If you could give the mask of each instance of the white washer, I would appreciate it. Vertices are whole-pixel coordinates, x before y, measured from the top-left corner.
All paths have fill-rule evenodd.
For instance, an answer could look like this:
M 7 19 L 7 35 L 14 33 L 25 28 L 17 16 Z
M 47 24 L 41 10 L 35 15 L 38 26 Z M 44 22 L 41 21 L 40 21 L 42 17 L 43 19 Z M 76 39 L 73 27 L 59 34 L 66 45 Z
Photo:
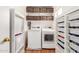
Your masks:
M 28 30 L 28 48 L 35 49 L 41 49 L 41 30 L 37 29 L 31 29 L 33 30 Z

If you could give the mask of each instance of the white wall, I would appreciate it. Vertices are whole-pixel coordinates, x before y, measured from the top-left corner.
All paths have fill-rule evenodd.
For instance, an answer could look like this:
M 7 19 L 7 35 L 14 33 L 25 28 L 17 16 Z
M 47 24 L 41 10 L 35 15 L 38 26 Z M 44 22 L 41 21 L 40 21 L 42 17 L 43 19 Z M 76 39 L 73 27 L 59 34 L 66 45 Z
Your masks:
M 24 20 L 24 31 L 26 32 L 28 29 L 27 22 L 28 21 Z
M 53 21 L 31 21 L 31 27 L 35 27 L 40 26 L 42 28 L 46 28 L 50 26 L 51 27 L 53 27 Z

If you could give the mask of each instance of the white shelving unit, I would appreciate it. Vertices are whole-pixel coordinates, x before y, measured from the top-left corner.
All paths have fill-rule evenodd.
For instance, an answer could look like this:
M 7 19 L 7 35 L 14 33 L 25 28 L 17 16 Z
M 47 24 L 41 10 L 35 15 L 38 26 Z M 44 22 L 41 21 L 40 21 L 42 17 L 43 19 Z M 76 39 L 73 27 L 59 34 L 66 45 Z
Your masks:
M 70 49 L 70 53 L 76 52 L 74 53 L 79 53 L 79 9 L 77 10 L 76 10 L 69 14 L 68 15 L 69 28 L 69 40 L 70 44 L 69 47 Z
M 66 13 L 62 16 L 61 16 L 56 19 L 56 28 L 57 26 L 56 30 L 57 28 L 56 35 L 57 35 L 56 38 L 56 44 L 57 48 L 56 46 L 56 52 L 59 53 L 68 53 L 66 52 L 71 53 L 79 53 L 79 9 L 74 9 L 73 11 L 67 14 Z M 60 28 L 59 29 L 59 27 L 60 27 Z M 61 29 L 62 28 L 64 29 Z M 63 33 L 63 34 L 62 35 L 62 33 Z M 59 37 L 60 37 L 60 38 L 59 39 Z M 63 43 L 64 43 L 64 44 L 63 45 Z
M 63 53 L 65 49 L 65 20 L 63 15 L 62 17 L 58 18 L 57 21 L 57 33 L 56 31 L 57 35 L 57 39 L 56 37 L 57 41 L 56 39 L 57 44 L 56 42 L 57 47 L 56 51 L 60 53 Z

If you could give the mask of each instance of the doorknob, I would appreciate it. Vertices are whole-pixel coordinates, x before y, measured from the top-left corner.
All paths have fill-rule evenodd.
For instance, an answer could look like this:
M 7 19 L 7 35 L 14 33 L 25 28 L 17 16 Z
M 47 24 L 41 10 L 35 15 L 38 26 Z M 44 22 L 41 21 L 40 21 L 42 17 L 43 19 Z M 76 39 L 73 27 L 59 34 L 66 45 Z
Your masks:
M 1 44 L 7 42 L 11 41 L 10 40 L 10 38 L 9 37 L 5 37 L 1 43 Z

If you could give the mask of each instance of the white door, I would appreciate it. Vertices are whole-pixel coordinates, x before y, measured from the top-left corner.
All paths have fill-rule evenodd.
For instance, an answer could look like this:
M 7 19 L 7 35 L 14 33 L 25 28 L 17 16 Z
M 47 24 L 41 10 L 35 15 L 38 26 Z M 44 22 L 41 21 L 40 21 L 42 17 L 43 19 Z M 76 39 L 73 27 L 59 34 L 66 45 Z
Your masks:
M 9 29 L 9 24 L 10 26 L 9 21 L 9 8 L 7 7 L 2 7 L 4 6 L 1 7 L 0 5 L 0 53 L 9 53 L 10 51 L 10 41 L 6 41 L 4 40 L 9 39 L 9 32 L 10 34 Z
M 24 46 L 24 31 L 23 33 L 24 27 L 24 18 L 19 12 L 15 12 L 15 10 L 14 9 L 10 9 L 10 32 L 11 36 L 10 34 L 11 40 L 11 52 L 15 53 L 16 52 L 20 52 L 20 51 Z

